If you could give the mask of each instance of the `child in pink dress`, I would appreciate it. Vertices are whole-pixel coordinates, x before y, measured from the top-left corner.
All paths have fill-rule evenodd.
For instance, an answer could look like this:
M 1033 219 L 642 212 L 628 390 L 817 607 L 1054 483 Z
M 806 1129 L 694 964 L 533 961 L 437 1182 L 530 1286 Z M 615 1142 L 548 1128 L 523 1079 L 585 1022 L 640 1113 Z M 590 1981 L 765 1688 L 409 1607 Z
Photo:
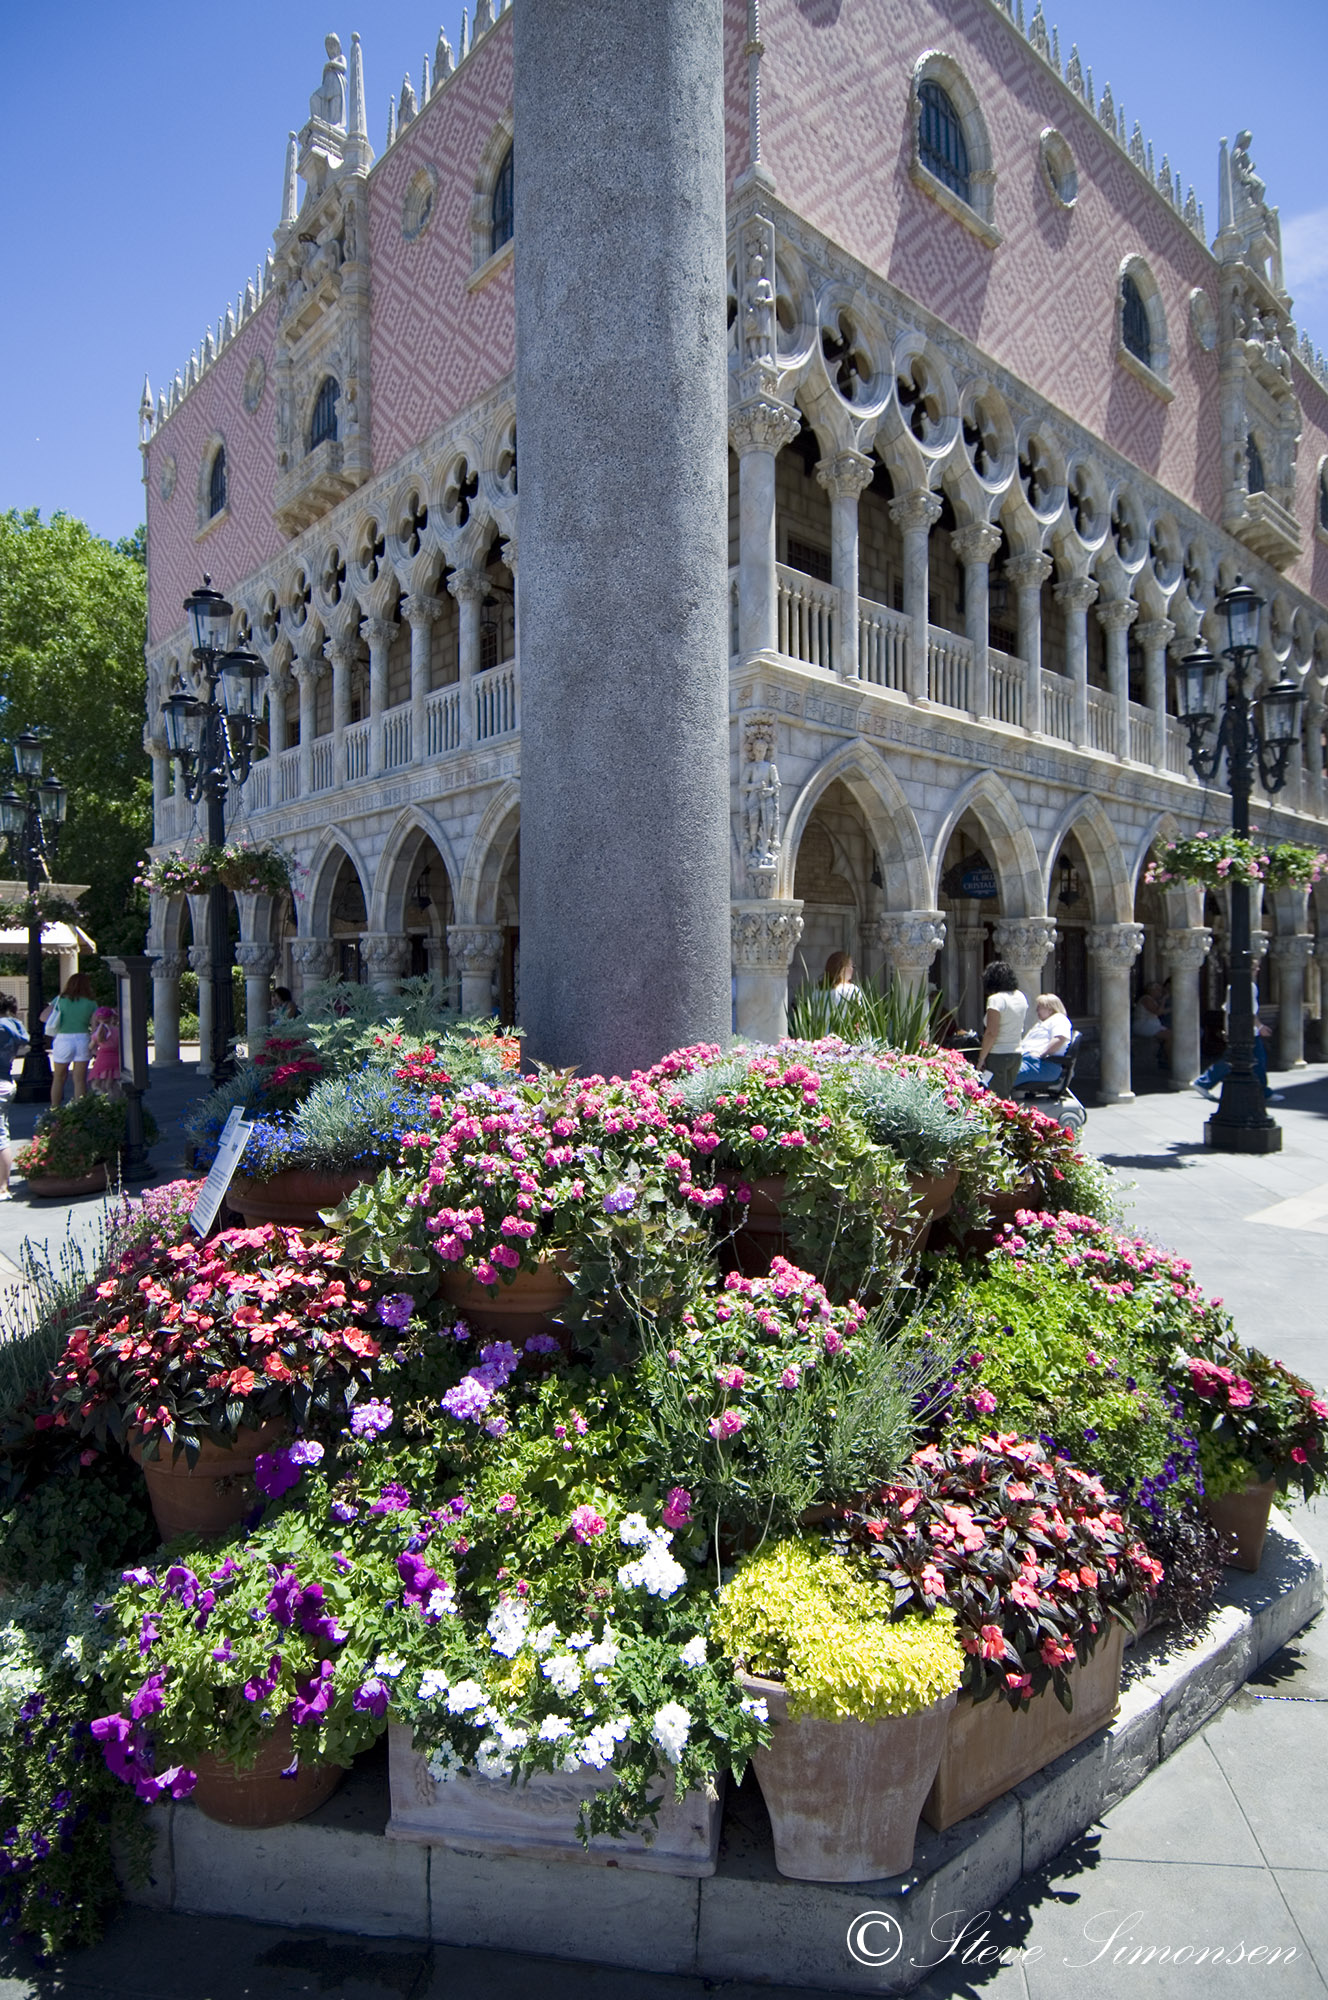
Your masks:
M 92 1059 L 88 1075 L 90 1086 L 113 1094 L 120 1071 L 118 1011 L 112 1007 L 99 1006 L 92 1016 L 89 1038 Z

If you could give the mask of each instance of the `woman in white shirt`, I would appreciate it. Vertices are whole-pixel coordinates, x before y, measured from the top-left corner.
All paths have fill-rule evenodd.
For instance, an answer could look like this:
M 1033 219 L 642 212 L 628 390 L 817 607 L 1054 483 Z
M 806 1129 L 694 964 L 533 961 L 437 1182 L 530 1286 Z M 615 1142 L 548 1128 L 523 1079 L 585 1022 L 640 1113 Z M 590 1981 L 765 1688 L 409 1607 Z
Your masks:
M 1060 1079 L 1063 1064 L 1056 1058 L 1063 1056 L 1073 1034 L 1072 1025 L 1058 996 L 1049 992 L 1039 995 L 1035 1004 L 1036 1021 L 1023 1038 L 1021 1045 L 1021 1061 L 1014 1088 L 1032 1084 L 1057 1083 Z
M 983 979 L 986 1010 L 983 1036 L 977 1060 L 977 1069 L 991 1071 L 990 1089 L 999 1096 L 1008 1097 L 1020 1066 L 1020 1043 L 1028 1007 L 1027 997 L 1019 990 L 1013 968 L 1006 962 L 997 960 L 987 967 Z

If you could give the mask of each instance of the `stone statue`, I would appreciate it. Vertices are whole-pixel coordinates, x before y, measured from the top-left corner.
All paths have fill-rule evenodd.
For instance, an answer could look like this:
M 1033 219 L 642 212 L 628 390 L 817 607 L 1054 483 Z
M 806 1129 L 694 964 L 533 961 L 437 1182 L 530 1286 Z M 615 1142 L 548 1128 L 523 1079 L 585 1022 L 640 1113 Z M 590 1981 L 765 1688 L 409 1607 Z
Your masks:
M 780 780 L 778 769 L 773 760 L 774 738 L 770 724 L 754 724 L 747 729 L 746 758 L 741 783 L 745 868 L 759 896 L 771 896 L 781 847 Z
M 1252 133 L 1247 129 L 1236 134 L 1231 160 L 1232 176 L 1238 216 L 1251 213 L 1261 221 L 1267 219 L 1266 185 L 1254 169 L 1250 152 Z
M 326 61 L 320 86 L 312 95 L 310 101 L 310 117 L 344 132 L 346 125 L 346 86 L 347 66 L 337 34 L 331 32 L 325 39 Z
M 773 352 L 773 327 L 775 304 L 774 286 L 765 274 L 765 260 L 759 249 L 753 246 L 747 260 L 746 302 L 744 312 L 744 348 L 748 360 L 757 361 L 769 358 Z

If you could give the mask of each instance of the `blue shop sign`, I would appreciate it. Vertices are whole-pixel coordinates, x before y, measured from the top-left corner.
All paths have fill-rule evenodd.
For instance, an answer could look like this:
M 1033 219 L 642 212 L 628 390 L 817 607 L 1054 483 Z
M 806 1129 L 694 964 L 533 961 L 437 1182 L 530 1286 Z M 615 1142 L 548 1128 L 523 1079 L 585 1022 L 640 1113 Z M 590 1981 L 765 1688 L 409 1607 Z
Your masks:
M 994 899 L 998 893 L 996 876 L 991 868 L 983 866 L 966 870 L 961 877 L 960 888 L 963 897 L 975 899 Z

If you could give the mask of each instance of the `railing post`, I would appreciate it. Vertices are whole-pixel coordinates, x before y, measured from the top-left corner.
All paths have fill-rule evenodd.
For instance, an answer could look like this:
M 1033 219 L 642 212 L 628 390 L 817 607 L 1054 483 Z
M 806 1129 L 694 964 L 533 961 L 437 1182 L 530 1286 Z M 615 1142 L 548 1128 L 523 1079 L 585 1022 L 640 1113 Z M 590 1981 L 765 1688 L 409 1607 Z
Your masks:
M 928 690 L 929 604 L 929 535 L 943 509 L 940 496 L 920 488 L 889 502 L 890 519 L 900 528 L 903 550 L 903 584 L 904 612 L 909 620 L 907 693 L 914 702 L 927 699 Z
M 801 430 L 800 412 L 772 397 L 758 396 L 729 412 L 729 438 L 739 461 L 739 651 L 745 657 L 757 652 L 778 652 L 777 617 L 775 470 L 777 453 Z
M 1043 552 L 1035 551 L 1014 555 L 1007 562 L 1004 574 L 1016 593 L 1016 615 L 1019 653 L 1025 664 L 1024 726 L 1030 733 L 1037 734 L 1043 731 L 1042 698 L 1042 640 L 1041 595 L 1043 586 L 1053 572 L 1053 560 Z
M 1131 756 L 1130 735 L 1128 651 L 1128 629 L 1138 616 L 1138 605 L 1129 599 L 1112 599 L 1098 604 L 1096 615 L 1104 631 L 1109 688 L 1114 697 L 1116 722 L 1116 757 L 1127 762 Z
M 846 681 L 858 679 L 859 499 L 874 478 L 875 459 L 847 448 L 817 465 L 816 478 L 831 499 L 832 580 L 839 593 L 838 630 L 836 635 L 835 668 L 839 678 Z
M 990 523 L 972 523 L 951 534 L 951 546 L 964 567 L 965 589 L 965 629 L 972 651 L 971 679 L 968 705 L 979 720 L 989 718 L 991 710 L 988 642 L 989 628 L 989 562 L 1000 546 L 1001 531 Z
M 1136 635 L 1144 656 L 1145 702 L 1153 717 L 1154 739 L 1153 765 L 1160 771 L 1167 770 L 1166 649 L 1177 631 L 1172 621 L 1164 618 L 1141 622 L 1136 629 Z
M 1064 611 L 1067 671 L 1072 684 L 1073 700 L 1072 739 L 1076 748 L 1087 748 L 1090 740 L 1088 707 L 1086 610 L 1098 599 L 1099 585 L 1091 578 L 1072 576 L 1055 585 L 1055 594 Z

